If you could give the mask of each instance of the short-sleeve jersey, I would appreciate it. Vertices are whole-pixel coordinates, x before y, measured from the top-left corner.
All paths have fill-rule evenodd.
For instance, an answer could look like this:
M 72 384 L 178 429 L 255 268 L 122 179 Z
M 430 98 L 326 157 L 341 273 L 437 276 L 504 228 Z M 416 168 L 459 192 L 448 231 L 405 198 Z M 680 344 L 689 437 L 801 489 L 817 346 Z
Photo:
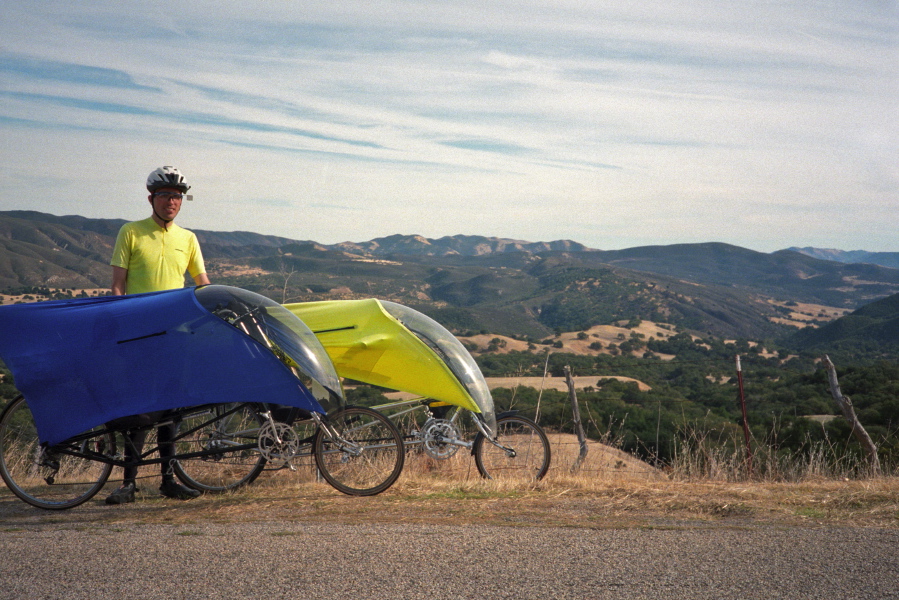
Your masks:
M 125 293 L 132 294 L 180 288 L 184 287 L 184 274 L 187 270 L 193 278 L 206 272 L 199 244 L 194 233 L 171 222 L 168 229 L 162 227 L 150 217 L 144 220 L 127 223 L 119 231 L 113 252 L 111 265 L 128 269 Z

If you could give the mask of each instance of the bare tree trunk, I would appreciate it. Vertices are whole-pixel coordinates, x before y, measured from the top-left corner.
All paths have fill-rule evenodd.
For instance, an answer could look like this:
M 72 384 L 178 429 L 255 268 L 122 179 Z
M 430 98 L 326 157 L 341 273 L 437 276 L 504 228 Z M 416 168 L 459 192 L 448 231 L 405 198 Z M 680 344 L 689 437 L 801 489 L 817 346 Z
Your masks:
M 879 475 L 881 470 L 877 448 L 867 432 L 858 420 L 850 398 L 842 394 L 839 384 L 835 367 L 829 357 L 825 355 L 824 359 L 829 381 L 831 394 L 839 406 L 844 417 L 849 422 L 853 434 L 862 446 L 868 456 L 872 474 Z
M 569 390 L 569 396 L 572 406 L 573 416 L 575 428 L 580 446 L 580 450 L 579 455 L 571 469 L 572 472 L 577 472 L 587 455 L 588 451 L 585 433 L 582 424 L 575 390 L 575 386 L 570 367 L 566 365 L 564 369 L 566 380 Z
M 292 269 L 288 274 L 282 269 L 281 274 L 284 278 L 284 283 L 282 291 L 282 299 L 281 303 L 283 304 L 287 303 L 287 298 L 288 284 L 289 280 L 296 271 Z

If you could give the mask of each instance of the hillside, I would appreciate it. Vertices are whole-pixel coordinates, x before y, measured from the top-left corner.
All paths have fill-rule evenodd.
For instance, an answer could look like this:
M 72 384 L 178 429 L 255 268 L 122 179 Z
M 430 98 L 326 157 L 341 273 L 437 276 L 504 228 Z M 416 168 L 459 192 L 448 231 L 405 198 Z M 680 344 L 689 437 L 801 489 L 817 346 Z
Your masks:
M 719 337 L 763 339 L 783 337 L 794 328 L 824 323 L 845 312 L 899 291 L 899 270 L 865 264 L 850 264 L 821 260 L 791 250 L 767 254 L 719 243 L 654 246 L 614 251 L 593 250 L 570 240 L 537 243 L 479 236 L 448 236 L 437 240 L 399 234 L 366 242 L 328 245 L 245 232 L 198 231 L 212 281 L 245 287 L 284 302 L 331 298 L 378 297 L 392 299 L 423 311 L 459 333 L 490 333 L 538 340 L 556 332 L 575 332 L 637 318 Z M 32 287 L 78 289 L 107 288 L 109 275 L 108 261 L 116 233 L 123 221 L 52 215 L 28 211 L 0 212 L 0 292 Z
M 899 293 L 868 304 L 845 316 L 819 328 L 803 330 L 796 333 L 786 340 L 786 343 L 798 349 L 809 352 L 819 351 L 848 351 L 858 354 L 874 351 L 890 351 L 899 352 Z

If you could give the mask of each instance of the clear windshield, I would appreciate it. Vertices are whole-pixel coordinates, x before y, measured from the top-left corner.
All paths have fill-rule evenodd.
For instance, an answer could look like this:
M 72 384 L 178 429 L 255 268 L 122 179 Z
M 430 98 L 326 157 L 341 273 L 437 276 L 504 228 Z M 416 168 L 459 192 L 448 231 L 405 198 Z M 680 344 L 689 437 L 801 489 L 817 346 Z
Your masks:
M 196 289 L 196 297 L 203 307 L 239 329 L 271 350 L 306 386 L 327 411 L 343 404 L 343 396 L 338 376 L 326 351 L 311 330 L 294 314 L 279 304 L 263 296 L 239 288 L 217 285 L 208 285 Z
M 461 342 L 439 323 L 417 311 L 396 303 L 381 300 L 381 304 L 388 313 L 399 321 L 440 356 L 454 375 L 464 386 L 480 409 L 484 420 L 492 432 L 496 432 L 496 423 L 494 403 L 488 385 L 474 359 Z

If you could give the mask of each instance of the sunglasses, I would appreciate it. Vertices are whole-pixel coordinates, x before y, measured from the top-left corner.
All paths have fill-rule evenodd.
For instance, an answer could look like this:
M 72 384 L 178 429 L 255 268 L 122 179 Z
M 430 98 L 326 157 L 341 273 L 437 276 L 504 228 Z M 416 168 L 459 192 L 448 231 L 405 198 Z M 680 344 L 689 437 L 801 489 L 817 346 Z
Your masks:
M 179 193 L 165 192 L 158 192 L 154 193 L 154 197 L 159 197 L 166 201 L 169 200 L 181 201 L 187 199 L 185 200 L 192 201 L 192 195 L 187 195 Z

